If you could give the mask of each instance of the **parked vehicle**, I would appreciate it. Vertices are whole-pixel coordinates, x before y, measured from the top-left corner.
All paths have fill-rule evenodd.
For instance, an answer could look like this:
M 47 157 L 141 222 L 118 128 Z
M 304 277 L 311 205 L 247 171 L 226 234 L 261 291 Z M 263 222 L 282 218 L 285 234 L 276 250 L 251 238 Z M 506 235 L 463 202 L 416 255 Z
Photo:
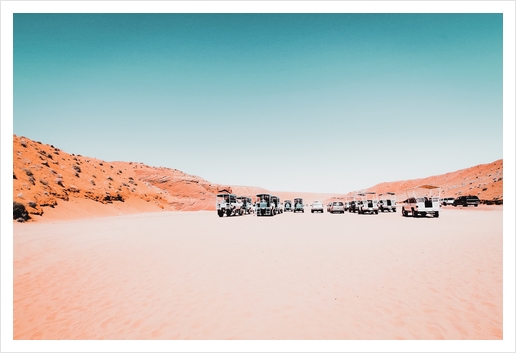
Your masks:
M 480 203 L 480 199 L 476 196 L 470 195 L 466 195 L 468 196 L 460 196 L 456 198 L 453 202 L 453 206 L 461 206 L 465 207 L 472 206 L 477 207 Z
M 289 212 L 293 211 L 293 207 L 292 202 L 291 200 L 285 200 L 284 203 L 284 210 L 285 212 Z
M 410 214 L 414 217 L 426 217 L 426 215 L 430 214 L 437 218 L 439 217 L 440 205 L 440 187 L 429 185 L 423 185 L 421 186 L 407 190 L 407 198 L 404 202 L 402 208 L 402 216 L 406 217 Z
M 383 212 L 387 211 L 388 212 L 393 211 L 391 212 L 396 212 L 396 198 L 395 193 L 391 192 L 386 192 L 388 193 L 383 193 L 379 195 L 378 207 L 379 211 Z
M 278 214 L 283 213 L 281 206 L 280 198 L 278 196 L 274 196 L 274 194 L 271 199 L 272 202 L 274 206 L 274 215 Z
M 320 201 L 314 201 L 311 206 L 311 213 L 317 212 L 324 213 L 324 206 L 322 202 Z
M 364 192 L 366 193 L 361 193 L 357 195 L 361 197 L 361 199 L 358 205 L 358 214 L 363 214 L 367 213 L 372 214 L 378 214 L 378 198 L 375 192 Z
M 259 194 L 255 196 L 257 196 L 256 207 L 256 215 L 259 216 L 273 216 L 275 213 L 275 205 L 272 201 L 272 195 L 268 194 Z
M 254 213 L 254 209 L 252 201 L 253 200 L 249 197 L 241 196 L 236 198 L 242 203 L 242 209 L 244 210 L 244 214 L 249 214 Z
M 297 212 L 303 212 L 304 214 L 304 208 L 303 199 L 301 198 L 295 198 L 294 201 L 294 213 Z
M 441 201 L 441 206 L 453 205 L 455 198 L 451 197 L 446 197 L 448 198 L 442 198 Z
M 238 215 L 242 215 L 243 213 L 242 203 L 238 200 L 236 195 L 228 193 L 222 193 L 216 195 L 216 207 L 217 213 L 219 217 L 223 217 L 225 215 L 228 217 Z
M 351 214 L 351 212 L 356 213 L 358 210 L 359 201 L 356 196 L 355 194 L 354 196 L 350 197 L 348 203 L 348 210 Z
M 333 201 L 330 205 L 330 207 L 329 212 L 333 214 L 334 213 L 344 213 L 345 211 L 344 203 L 341 201 Z

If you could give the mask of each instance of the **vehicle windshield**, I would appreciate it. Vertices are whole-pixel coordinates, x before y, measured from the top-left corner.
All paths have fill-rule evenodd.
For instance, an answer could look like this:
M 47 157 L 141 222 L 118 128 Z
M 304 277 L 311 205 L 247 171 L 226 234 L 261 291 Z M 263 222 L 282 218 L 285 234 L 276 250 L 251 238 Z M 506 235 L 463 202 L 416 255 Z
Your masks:
M 341 202 L 334 202 L 333 205 L 336 206 L 343 206 L 343 203 Z

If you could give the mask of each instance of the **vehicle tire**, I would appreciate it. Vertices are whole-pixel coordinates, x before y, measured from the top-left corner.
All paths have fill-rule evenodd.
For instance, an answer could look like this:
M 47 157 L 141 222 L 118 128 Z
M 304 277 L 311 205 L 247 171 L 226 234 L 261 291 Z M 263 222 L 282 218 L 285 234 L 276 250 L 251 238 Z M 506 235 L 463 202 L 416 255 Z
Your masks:
M 378 214 L 378 210 L 375 210 L 375 214 Z
M 412 216 L 415 218 L 419 217 L 418 216 L 418 212 L 416 211 L 412 208 Z
M 474 207 L 478 207 L 478 204 L 475 204 Z
M 231 210 L 227 210 L 226 213 L 228 217 L 230 217 L 232 212 Z
M 438 218 L 439 216 L 439 212 L 435 212 L 434 215 L 434 217 Z
M 407 215 L 407 213 L 403 207 L 402 209 L 402 217 L 406 217 Z
M 223 211 L 219 211 L 217 212 L 219 217 L 223 217 L 224 213 Z

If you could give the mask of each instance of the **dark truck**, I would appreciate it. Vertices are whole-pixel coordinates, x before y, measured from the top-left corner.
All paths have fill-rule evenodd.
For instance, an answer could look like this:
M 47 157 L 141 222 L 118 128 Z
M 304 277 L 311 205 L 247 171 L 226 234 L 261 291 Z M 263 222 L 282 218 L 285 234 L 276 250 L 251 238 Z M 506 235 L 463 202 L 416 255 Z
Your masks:
M 456 198 L 453 202 L 453 206 L 461 206 L 465 207 L 472 206 L 477 207 L 480 203 L 480 199 L 476 196 L 470 195 L 466 195 L 468 196 L 460 196 Z

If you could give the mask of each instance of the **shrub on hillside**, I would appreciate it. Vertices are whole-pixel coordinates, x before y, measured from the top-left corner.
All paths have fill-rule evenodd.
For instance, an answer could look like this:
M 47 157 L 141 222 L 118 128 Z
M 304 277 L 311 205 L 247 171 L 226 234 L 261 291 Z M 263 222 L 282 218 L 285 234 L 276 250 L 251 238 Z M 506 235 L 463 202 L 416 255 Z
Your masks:
M 24 205 L 20 203 L 16 202 L 13 202 L 13 219 L 19 222 L 24 222 L 30 219 L 30 217 Z

